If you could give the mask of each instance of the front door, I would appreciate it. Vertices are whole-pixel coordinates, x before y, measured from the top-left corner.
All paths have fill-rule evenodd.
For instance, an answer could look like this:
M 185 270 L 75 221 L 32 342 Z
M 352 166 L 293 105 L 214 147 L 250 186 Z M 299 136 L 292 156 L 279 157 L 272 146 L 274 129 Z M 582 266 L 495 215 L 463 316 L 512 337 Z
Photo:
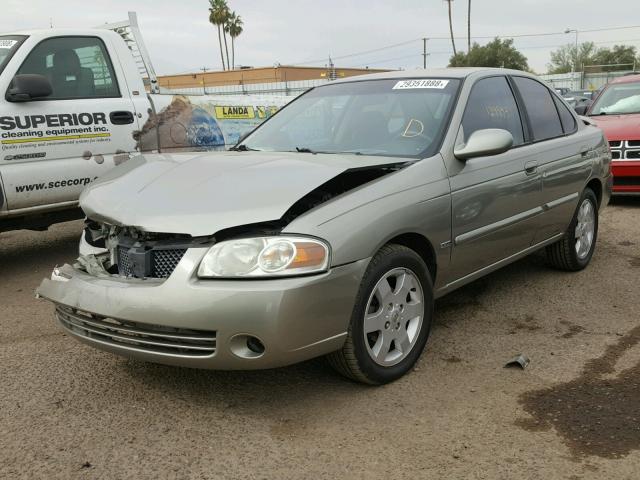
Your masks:
M 536 167 L 536 160 L 532 147 L 525 144 L 525 136 L 522 119 L 510 84 L 503 75 L 481 79 L 474 85 L 468 100 L 459 134 L 465 142 L 476 129 L 498 128 L 510 131 L 514 139 L 514 147 L 503 154 L 470 159 L 465 162 L 459 161 L 453 167 L 456 171 L 450 172 L 452 195 L 452 238 L 453 242 L 450 283 L 480 270 L 529 247 L 535 234 L 541 212 L 541 179 Z

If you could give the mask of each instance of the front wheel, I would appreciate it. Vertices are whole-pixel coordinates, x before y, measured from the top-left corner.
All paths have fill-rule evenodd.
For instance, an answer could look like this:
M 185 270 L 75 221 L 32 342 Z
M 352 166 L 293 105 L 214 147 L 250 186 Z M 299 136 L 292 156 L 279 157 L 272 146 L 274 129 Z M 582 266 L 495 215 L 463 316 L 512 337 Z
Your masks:
M 583 192 L 574 215 L 565 235 L 562 239 L 546 248 L 547 259 L 552 266 L 559 269 L 569 271 L 578 271 L 584 269 L 589 263 L 594 253 L 598 230 L 598 206 L 597 199 L 593 191 L 588 188 Z
M 384 384 L 398 379 L 411 369 L 424 349 L 430 330 L 433 311 L 433 297 L 431 277 L 423 260 L 416 252 L 404 246 L 391 244 L 382 248 L 372 259 L 363 278 L 356 300 L 346 340 L 342 349 L 328 356 L 329 363 L 340 373 L 351 379 L 367 384 Z

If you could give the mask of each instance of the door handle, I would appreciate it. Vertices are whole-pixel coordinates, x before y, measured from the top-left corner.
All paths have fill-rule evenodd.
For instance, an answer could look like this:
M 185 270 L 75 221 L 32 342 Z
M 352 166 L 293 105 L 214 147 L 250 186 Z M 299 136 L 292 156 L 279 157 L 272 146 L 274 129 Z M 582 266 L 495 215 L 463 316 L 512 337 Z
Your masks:
M 123 125 L 130 124 L 134 122 L 134 116 L 132 112 L 126 111 L 115 111 L 110 113 L 109 117 L 112 124 L 117 125 Z
M 525 165 L 524 169 L 526 174 L 528 175 L 532 175 L 536 174 L 538 166 L 538 165 L 537 161 L 530 161 L 525 163 Z

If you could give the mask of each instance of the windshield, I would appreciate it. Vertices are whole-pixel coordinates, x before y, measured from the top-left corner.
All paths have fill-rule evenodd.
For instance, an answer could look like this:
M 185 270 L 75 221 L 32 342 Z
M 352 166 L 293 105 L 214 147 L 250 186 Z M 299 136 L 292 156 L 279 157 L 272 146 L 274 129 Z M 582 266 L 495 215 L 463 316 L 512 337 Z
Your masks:
M 248 149 L 266 151 L 297 151 L 311 153 L 344 153 L 422 158 L 434 154 L 443 135 L 460 81 L 453 79 L 427 79 L 405 80 L 374 80 L 332 84 L 316 88 L 296 99 L 257 129 L 237 149 Z
M 22 42 L 26 37 L 25 36 L 9 35 L 0 36 L 0 74 L 3 71 L 6 64 L 14 53 L 19 47 Z
M 616 114 L 621 114 L 640 113 L 640 82 L 613 84 L 606 88 L 596 100 L 591 110 L 590 115 Z

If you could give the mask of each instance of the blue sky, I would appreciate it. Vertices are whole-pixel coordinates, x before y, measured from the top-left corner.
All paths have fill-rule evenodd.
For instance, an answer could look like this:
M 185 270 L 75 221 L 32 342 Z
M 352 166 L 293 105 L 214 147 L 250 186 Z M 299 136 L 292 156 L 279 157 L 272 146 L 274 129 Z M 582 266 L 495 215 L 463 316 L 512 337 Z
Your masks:
M 243 17 L 246 31 L 237 41 L 236 63 L 254 66 L 269 66 L 275 63 L 324 65 L 331 53 L 338 66 L 368 66 L 376 68 L 414 68 L 422 65 L 422 37 L 430 37 L 428 64 L 435 67 L 445 66 L 452 52 L 450 40 L 437 38 L 448 36 L 447 6 L 443 0 L 325 0 L 321 2 L 309 0 L 229 0 L 229 5 Z M 173 0 L 88 2 L 79 0 L 59 0 L 54 3 L 43 0 L 2 0 L 0 31 L 48 27 L 51 21 L 55 27 L 89 27 L 126 18 L 128 9 L 136 11 L 154 64 L 159 74 L 167 74 L 220 68 L 216 29 L 207 22 L 208 0 Z M 611 0 L 604 5 L 601 0 L 472 0 L 472 37 L 482 37 L 550 33 L 555 35 L 515 38 L 516 44 L 528 58 L 530 66 L 541 74 L 546 70 L 550 50 L 575 41 L 574 34 L 562 34 L 567 28 L 585 30 L 640 24 L 640 17 L 636 16 L 638 0 Z M 602 47 L 624 42 L 640 47 L 640 27 L 579 33 L 579 41 L 593 41 Z M 466 21 L 467 0 L 453 0 L 454 32 L 457 37 L 466 37 Z M 456 39 L 458 49 L 466 50 L 466 38 Z M 365 54 L 357 53 L 389 46 L 397 46 Z M 479 43 L 486 43 L 490 38 L 476 38 Z

